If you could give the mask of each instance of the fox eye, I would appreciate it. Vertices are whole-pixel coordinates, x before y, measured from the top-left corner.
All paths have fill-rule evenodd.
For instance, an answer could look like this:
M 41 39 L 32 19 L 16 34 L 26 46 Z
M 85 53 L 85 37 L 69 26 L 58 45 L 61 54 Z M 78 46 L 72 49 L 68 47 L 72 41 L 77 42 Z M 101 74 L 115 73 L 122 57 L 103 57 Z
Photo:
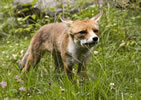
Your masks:
M 99 31 L 97 30 L 93 30 L 93 32 L 97 33 Z
M 82 34 L 86 34 L 88 32 L 86 31 L 81 31 L 78 33 Z

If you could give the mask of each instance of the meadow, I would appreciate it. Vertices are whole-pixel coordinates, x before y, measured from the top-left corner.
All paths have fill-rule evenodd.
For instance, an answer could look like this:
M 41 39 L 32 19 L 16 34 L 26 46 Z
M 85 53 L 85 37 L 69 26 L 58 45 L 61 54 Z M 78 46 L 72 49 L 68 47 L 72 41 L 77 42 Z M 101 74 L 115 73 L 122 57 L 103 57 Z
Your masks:
M 23 56 L 26 51 L 32 37 L 41 26 L 45 24 L 54 22 L 53 17 L 45 16 L 45 18 L 39 19 L 33 24 L 29 24 L 25 23 L 26 18 L 16 18 L 14 17 L 12 1 L 10 0 L 2 0 L 0 4 L 0 100 L 141 100 L 141 8 L 136 4 L 132 4 L 127 7 L 118 8 L 109 3 L 101 7 L 98 6 L 94 7 L 89 7 L 86 9 L 81 9 L 80 13 L 74 14 L 69 18 L 75 20 L 79 20 L 83 19 L 90 18 L 102 10 L 105 11 L 103 15 L 100 22 L 100 30 L 99 34 L 100 40 L 99 44 L 97 45 L 91 55 L 91 60 L 88 66 L 88 72 L 94 79 L 88 77 L 82 82 L 78 82 L 74 83 L 73 81 L 68 79 L 66 75 L 62 72 L 58 73 L 54 72 L 54 65 L 52 57 L 49 53 L 46 53 L 39 64 L 35 68 L 31 68 L 29 72 L 22 74 L 18 66 L 18 62 Z M 78 80 L 76 75 L 73 79 Z M 74 70 L 78 69 L 76 65 Z M 67 12 L 65 16 L 69 15 Z M 57 21 L 60 22 L 59 18 Z M 35 16 L 32 17 L 35 18 Z

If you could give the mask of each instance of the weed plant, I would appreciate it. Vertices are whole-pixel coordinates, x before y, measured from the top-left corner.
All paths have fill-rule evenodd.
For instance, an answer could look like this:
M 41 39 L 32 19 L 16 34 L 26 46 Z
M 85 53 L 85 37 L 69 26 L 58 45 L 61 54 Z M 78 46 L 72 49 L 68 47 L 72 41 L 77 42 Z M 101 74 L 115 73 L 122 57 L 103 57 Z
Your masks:
M 30 71 L 24 74 L 21 74 L 18 65 L 19 60 L 21 59 L 26 51 L 32 37 L 35 33 L 42 25 L 54 22 L 54 17 L 45 16 L 44 18 L 36 20 L 36 23 L 30 24 L 25 23 L 26 18 L 15 18 L 13 12 L 13 6 L 11 0 L 2 0 L 0 4 L 0 100 L 141 100 L 141 37 L 141 8 L 136 4 L 132 4 L 127 7 L 123 8 L 117 8 L 109 3 L 101 7 L 100 6 L 83 8 L 77 13 L 69 16 L 68 18 L 75 20 L 78 20 L 90 18 L 96 14 L 101 10 L 105 11 L 100 22 L 100 30 L 99 34 L 100 40 L 99 44 L 97 45 L 91 55 L 92 55 L 91 60 L 88 66 L 88 72 L 94 79 L 87 77 L 85 81 L 79 82 L 74 83 L 65 76 L 64 72 L 56 73 L 54 71 L 54 67 L 53 60 L 50 54 L 46 53 L 39 64 L 35 68 L 31 68 Z M 57 17 L 57 22 L 61 21 Z M 73 77 L 77 80 L 77 76 Z

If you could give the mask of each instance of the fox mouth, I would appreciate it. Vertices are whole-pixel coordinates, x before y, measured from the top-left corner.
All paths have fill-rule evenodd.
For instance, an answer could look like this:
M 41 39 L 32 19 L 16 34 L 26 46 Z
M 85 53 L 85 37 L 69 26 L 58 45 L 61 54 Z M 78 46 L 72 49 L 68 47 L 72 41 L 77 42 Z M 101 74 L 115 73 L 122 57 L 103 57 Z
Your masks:
M 94 42 L 90 43 L 85 43 L 84 46 L 92 47 L 97 44 L 97 42 Z
M 98 43 L 100 41 L 98 40 L 94 41 L 93 38 L 88 39 L 80 40 L 80 42 L 81 46 L 88 47 L 92 47 Z

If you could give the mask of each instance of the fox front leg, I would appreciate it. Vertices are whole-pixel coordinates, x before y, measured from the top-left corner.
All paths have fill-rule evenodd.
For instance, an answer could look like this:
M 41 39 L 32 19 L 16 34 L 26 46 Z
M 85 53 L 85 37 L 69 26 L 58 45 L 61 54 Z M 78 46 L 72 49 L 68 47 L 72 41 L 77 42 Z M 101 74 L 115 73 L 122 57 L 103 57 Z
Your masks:
M 73 71 L 72 73 L 73 66 L 69 65 L 65 62 L 64 63 L 64 71 L 67 75 L 69 79 L 72 79 L 73 77 Z
M 87 71 L 86 64 L 82 63 L 79 63 L 78 65 L 78 69 L 77 73 L 78 77 L 82 80 L 84 80 L 87 75 Z

